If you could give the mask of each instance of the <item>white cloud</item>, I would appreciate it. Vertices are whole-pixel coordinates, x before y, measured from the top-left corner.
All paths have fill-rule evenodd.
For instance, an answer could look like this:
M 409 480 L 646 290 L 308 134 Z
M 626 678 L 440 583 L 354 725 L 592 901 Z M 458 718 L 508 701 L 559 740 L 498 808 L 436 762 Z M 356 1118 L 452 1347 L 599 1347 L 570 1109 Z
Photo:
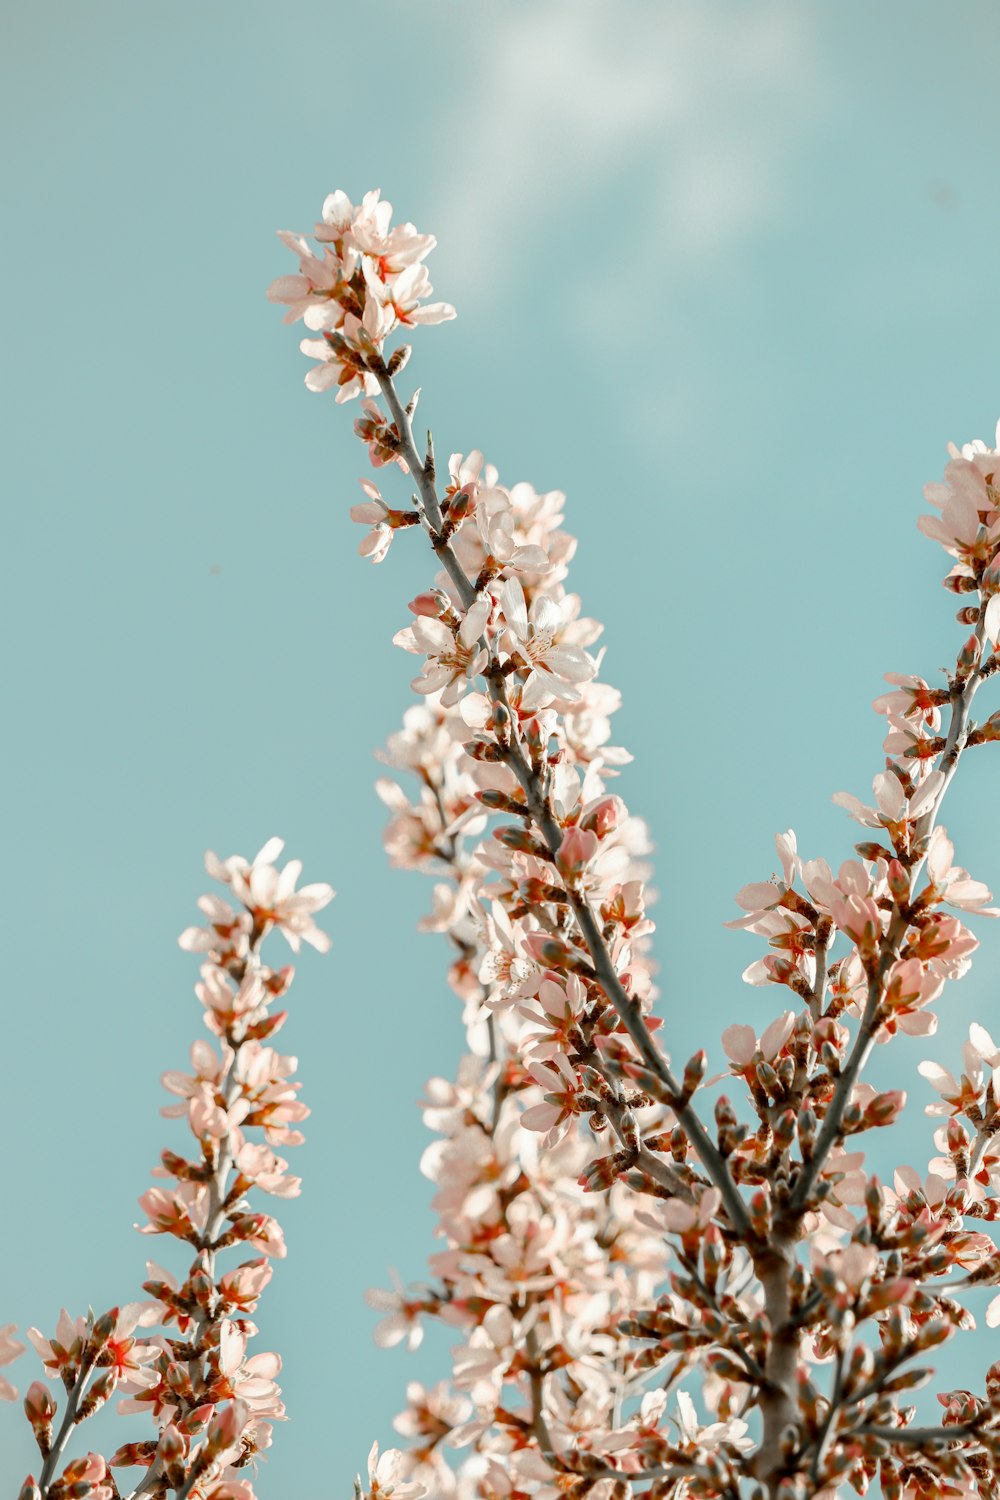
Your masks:
M 433 217 L 442 245 L 462 246 L 458 286 L 450 269 L 448 288 L 466 299 L 477 292 L 490 296 L 489 279 L 505 266 L 520 275 L 516 257 L 529 257 L 555 228 L 571 259 L 602 267 L 619 261 L 655 278 L 667 259 L 690 268 L 746 235 L 779 207 L 783 180 L 818 109 L 819 77 L 810 19 L 800 0 L 762 0 L 749 6 L 717 0 L 539 0 L 527 6 L 507 1 L 475 6 L 475 31 L 462 37 L 470 55 L 444 112 L 441 164 L 450 173 Z M 611 183 L 631 185 L 633 212 L 625 217 L 607 202 Z

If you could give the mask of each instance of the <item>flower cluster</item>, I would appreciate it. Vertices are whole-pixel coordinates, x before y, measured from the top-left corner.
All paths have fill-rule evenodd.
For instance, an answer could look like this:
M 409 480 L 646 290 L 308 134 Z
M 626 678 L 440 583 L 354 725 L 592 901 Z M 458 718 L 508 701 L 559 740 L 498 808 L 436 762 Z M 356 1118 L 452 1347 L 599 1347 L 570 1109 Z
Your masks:
M 207 925 L 184 931 L 180 945 L 204 958 L 197 993 L 213 1041 L 196 1041 L 191 1050 L 191 1072 L 169 1071 L 162 1082 L 177 1101 L 162 1113 L 185 1118 L 195 1143 L 190 1157 L 166 1149 L 154 1174 L 161 1181 L 139 1199 L 146 1218 L 139 1232 L 181 1240 L 192 1258 L 182 1279 L 150 1261 L 145 1300 L 75 1320 L 65 1309 L 51 1338 L 33 1327 L 27 1332 L 49 1380 L 62 1382 L 62 1410 L 44 1381 L 32 1382 L 23 1404 L 42 1458 L 39 1476 L 26 1479 L 20 1500 L 118 1500 L 122 1493 L 112 1471 L 140 1469 L 141 1477 L 127 1495 L 176 1493 L 180 1500 L 255 1500 L 244 1469 L 271 1440 L 271 1424 L 285 1415 L 275 1378 L 282 1362 L 276 1353 L 246 1353 L 257 1329 L 251 1317 L 271 1275 L 271 1260 L 287 1253 L 279 1222 L 247 1199 L 254 1189 L 282 1199 L 299 1193 L 299 1182 L 276 1151 L 302 1142 L 298 1124 L 308 1114 L 292 1078 L 297 1059 L 279 1054 L 270 1044 L 287 1013 L 272 1008 L 289 990 L 294 971 L 265 965 L 261 947 L 271 930 L 281 931 L 295 952 L 303 940 L 323 951 L 330 945 L 313 920 L 334 894 L 328 885 L 295 886 L 302 867 L 294 860 L 278 871 L 282 841 L 270 840 L 252 861 L 206 855 L 207 872 L 226 887 L 226 898 L 208 894 L 198 901 Z M 96 1453 L 63 1462 L 74 1429 L 118 1392 L 120 1412 L 140 1414 L 153 1422 L 154 1435 L 123 1443 L 108 1460 Z M 0 1364 L 24 1351 L 8 1327 L 0 1335 Z M 245 1258 L 223 1271 L 218 1256 L 231 1247 Z M 17 1395 L 4 1380 L 0 1396 Z
M 313 245 L 305 236 L 281 231 L 280 238 L 299 259 L 299 272 L 277 278 L 267 291 L 270 300 L 287 306 L 286 322 L 301 320 L 321 337 L 301 341 L 302 353 L 320 361 L 305 377 L 308 389 L 319 392 L 336 387 L 338 402 L 378 392 L 377 382 L 368 367 L 368 359 L 397 328 L 439 322 L 456 316 L 449 304 L 425 302 L 432 290 L 423 260 L 436 244 L 433 236 L 419 234 L 411 223 L 391 226 L 392 208 L 376 191 L 367 193 L 357 207 L 340 191 L 330 194 L 324 202 L 321 221 L 315 225 Z M 391 433 L 383 430 L 371 408 L 367 408 L 365 435 L 376 462 L 385 462 L 392 450 Z
M 479 451 L 453 455 L 441 484 L 431 444 L 421 455 L 396 381 L 410 350 L 383 347 L 394 323 L 339 294 L 339 371 L 327 382 L 370 397 L 357 430 L 374 463 L 404 471 L 413 503 L 396 509 L 369 480 L 353 518 L 372 528 L 360 550 L 379 562 L 399 528 L 420 527 L 439 571 L 413 601 L 395 643 L 419 659 L 412 687 L 421 698 L 383 758 L 418 779 L 415 796 L 385 780 L 390 858 L 434 876 L 433 910 L 421 925 L 449 938 L 451 985 L 463 1002 L 470 1052 L 456 1082 L 432 1081 L 424 1118 L 441 1137 L 424 1156 L 444 1239 L 427 1284 L 378 1295 L 381 1342 L 418 1341 L 422 1318 L 436 1316 L 458 1331 L 451 1380 L 429 1391 L 415 1384 L 397 1428 L 412 1446 L 368 1478 L 370 1495 L 398 1481 L 463 1498 L 577 1495 L 725 1496 L 826 1497 L 878 1481 L 887 1497 L 1000 1496 L 1000 1361 L 987 1373 L 982 1394 L 941 1392 L 941 1424 L 922 1428 L 904 1397 L 929 1376 L 913 1361 L 974 1321 L 956 1290 L 1000 1281 L 1000 1257 L 984 1227 L 997 1216 L 999 1057 L 986 1032 L 975 1032 L 960 1081 L 940 1067 L 929 1073 L 947 1115 L 926 1180 L 902 1167 L 890 1189 L 868 1171 L 856 1138 L 897 1120 L 906 1094 L 876 1091 L 861 1075 L 873 1048 L 901 1032 L 930 1037 L 945 983 L 964 974 L 977 942 L 965 919 L 992 914 L 988 890 L 959 867 L 937 814 L 963 754 L 1000 736 L 1000 713 L 977 727 L 969 715 L 977 690 L 999 668 L 1000 454 L 980 443 L 955 451 L 923 528 L 957 560 L 945 584 L 962 596 L 963 643 L 942 687 L 896 673 L 875 708 L 887 717 L 886 762 L 871 805 L 839 797 L 869 835 L 839 867 L 800 857 L 791 832 L 777 839 L 781 875 L 742 889 L 738 925 L 767 943 L 744 977 L 754 986 L 782 985 L 785 1009 L 761 1027 L 738 1018 L 723 1034 L 727 1073 L 711 1077 L 704 1052 L 676 1071 L 661 1042 L 645 889 L 647 834 L 612 785 L 628 754 L 610 742 L 618 693 L 600 680 L 599 629 L 566 586 L 575 542 L 563 529 L 563 495 L 503 483 Z M 330 226 L 340 225 L 330 285 L 347 286 L 363 254 L 347 199 L 336 193 Z M 385 220 L 379 232 L 421 253 L 431 242 Z M 299 291 L 307 320 L 326 295 L 318 283 Z M 456 1469 L 441 1456 L 450 1447 L 468 1453 Z M 726 1077 L 731 1094 L 708 1095 Z

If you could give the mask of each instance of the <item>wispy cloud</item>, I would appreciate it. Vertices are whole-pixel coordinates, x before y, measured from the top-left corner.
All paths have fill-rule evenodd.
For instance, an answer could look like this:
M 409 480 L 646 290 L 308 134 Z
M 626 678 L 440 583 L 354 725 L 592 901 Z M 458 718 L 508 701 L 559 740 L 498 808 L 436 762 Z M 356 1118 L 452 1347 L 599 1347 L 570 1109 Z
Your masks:
M 819 73 L 813 35 L 815 23 L 798 0 L 764 0 L 749 6 L 706 0 L 538 0 L 530 5 L 478 6 L 475 48 L 443 119 L 449 175 L 434 216 L 442 242 L 463 244 L 462 296 L 486 288 L 490 275 L 521 249 L 529 257 L 556 227 L 569 255 L 599 266 L 624 259 L 640 274 L 656 275 L 666 257 L 693 266 L 751 231 L 778 208 L 787 171 L 818 111 Z M 632 211 L 622 214 L 622 183 L 632 188 Z

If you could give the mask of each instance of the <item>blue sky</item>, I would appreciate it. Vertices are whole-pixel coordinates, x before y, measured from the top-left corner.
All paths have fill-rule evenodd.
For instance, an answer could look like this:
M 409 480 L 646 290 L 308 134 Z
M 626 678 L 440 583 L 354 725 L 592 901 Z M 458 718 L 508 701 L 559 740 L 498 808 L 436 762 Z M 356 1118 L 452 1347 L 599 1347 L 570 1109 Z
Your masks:
M 735 1019 L 767 1022 L 781 998 L 740 985 L 756 940 L 721 930 L 738 886 L 773 869 L 773 832 L 793 825 L 807 854 L 847 858 L 856 831 L 829 798 L 840 787 L 864 794 L 881 763 L 879 724 L 869 707 L 885 670 L 934 673 L 957 645 L 940 552 L 916 533 L 922 482 L 939 474 L 948 438 L 990 437 L 999 409 L 995 314 L 999 26 L 991 3 L 844 5 L 635 0 L 388 0 L 372 9 L 303 0 L 285 20 L 257 0 L 164 6 L 57 3 L 8 13 L 0 95 L 9 182 L 3 205 L 9 270 L 2 363 L 7 556 L 6 1205 L 0 1320 L 51 1327 L 58 1312 L 130 1299 L 149 1246 L 130 1230 L 151 1165 L 180 1132 L 159 1118 L 161 1071 L 182 1065 L 200 1026 L 192 962 L 174 942 L 204 887 L 202 850 L 251 853 L 273 832 L 341 894 L 326 916 L 335 951 L 302 961 L 285 1040 L 300 1055 L 311 1129 L 295 1164 L 306 1190 L 284 1215 L 291 1251 L 261 1306 L 262 1346 L 281 1349 L 289 1413 L 258 1488 L 318 1500 L 359 1468 L 372 1437 L 388 1443 L 406 1380 L 445 1373 L 447 1337 L 413 1357 L 374 1351 L 362 1291 L 394 1267 L 415 1278 L 432 1243 L 415 1103 L 429 1074 L 453 1069 L 462 1041 L 435 940 L 412 931 L 429 892 L 384 865 L 372 754 L 408 704 L 411 664 L 389 642 L 430 570 L 407 535 L 377 571 L 360 562 L 347 512 L 366 464 L 345 413 L 302 387 L 305 363 L 263 289 L 291 264 L 273 231 L 310 227 L 326 192 L 376 187 L 441 244 L 429 262 L 436 294 L 458 305 L 459 321 L 422 333 L 408 371 L 442 452 L 482 447 L 507 478 L 565 489 L 580 546 L 572 583 L 607 626 L 605 675 L 626 693 L 618 735 L 637 757 L 620 786 L 658 845 L 659 951 L 669 1041 L 680 1058 Z M 984 750 L 964 772 L 945 817 L 962 863 L 997 888 L 996 764 Z M 947 1064 L 973 1016 L 995 1025 L 1000 938 L 986 930 L 974 974 L 944 998 L 938 1048 Z M 930 1145 L 915 1068 L 928 1044 L 906 1042 L 875 1061 L 876 1075 L 911 1089 L 906 1145 L 920 1166 Z M 17 1483 L 33 1462 L 25 1423 L 0 1409 L 0 1478 Z

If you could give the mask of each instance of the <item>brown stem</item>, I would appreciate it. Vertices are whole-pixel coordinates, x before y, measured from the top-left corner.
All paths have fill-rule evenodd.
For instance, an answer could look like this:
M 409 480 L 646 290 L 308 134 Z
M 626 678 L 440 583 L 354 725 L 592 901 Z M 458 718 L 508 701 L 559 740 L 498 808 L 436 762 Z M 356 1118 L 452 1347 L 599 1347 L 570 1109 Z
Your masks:
M 656 1073 L 676 1102 L 674 1110 L 708 1176 L 720 1192 L 734 1230 L 746 1237 L 751 1233 L 749 1215 L 727 1165 L 689 1101 L 683 1101 L 681 1087 L 649 1031 L 637 1001 L 624 990 L 590 905 L 582 894 L 567 885 L 571 906 L 601 985 L 626 1028 L 646 1066 Z M 410 419 L 398 396 L 383 362 L 371 365 L 400 433 L 400 447 L 417 485 L 434 549 L 455 585 L 463 607 L 468 608 L 476 597 L 476 591 L 444 533 L 440 507 L 431 475 L 417 454 Z M 515 739 L 508 748 L 508 763 L 524 792 L 531 817 L 554 858 L 561 843 L 560 829 L 548 810 L 540 777 Z M 502 677 L 487 674 L 487 685 L 493 700 L 507 706 Z

